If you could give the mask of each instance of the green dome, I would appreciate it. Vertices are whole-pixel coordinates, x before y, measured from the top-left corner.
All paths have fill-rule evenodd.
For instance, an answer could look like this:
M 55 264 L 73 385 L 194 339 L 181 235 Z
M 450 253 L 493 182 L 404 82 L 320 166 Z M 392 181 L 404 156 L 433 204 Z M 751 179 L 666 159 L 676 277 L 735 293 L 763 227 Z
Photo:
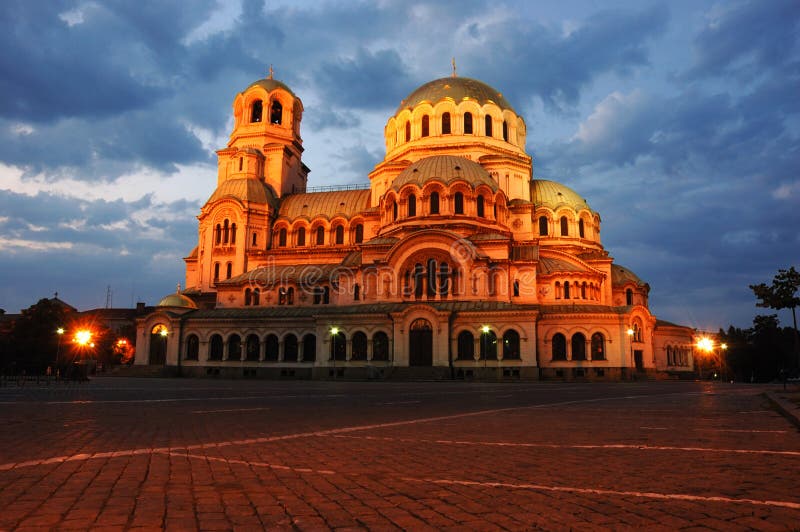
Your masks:
M 157 307 L 174 307 L 192 309 L 196 309 L 198 308 L 195 302 L 188 297 L 179 293 L 173 293 L 163 298 L 157 305 Z
M 268 92 L 272 91 L 279 88 L 284 90 L 294 97 L 296 97 L 292 90 L 288 86 L 282 82 L 274 79 L 269 78 L 265 78 L 254 82 L 247 87 L 244 92 L 256 86 L 262 87 L 264 89 Z
M 504 110 L 515 111 L 500 92 L 479 80 L 461 77 L 446 77 L 426 83 L 415 90 L 401 102 L 395 114 L 407 108 L 411 109 L 422 103 L 427 102 L 433 105 L 444 99 L 451 99 L 457 104 L 463 100 L 474 100 L 480 105 L 487 103 L 494 103 Z
M 584 198 L 568 187 L 562 184 L 553 181 L 536 179 L 531 182 L 531 198 L 536 207 L 542 206 L 555 210 L 563 206 L 567 206 L 573 208 L 576 212 L 585 209 L 593 212 Z
M 424 158 L 412 164 L 401 172 L 392 183 L 392 188 L 398 190 L 410 182 L 420 187 L 430 180 L 437 180 L 447 185 L 451 182 L 458 180 L 466 181 L 473 189 L 482 184 L 489 186 L 493 192 L 497 191 L 498 186 L 485 169 L 479 164 L 462 157 L 447 155 L 438 155 Z

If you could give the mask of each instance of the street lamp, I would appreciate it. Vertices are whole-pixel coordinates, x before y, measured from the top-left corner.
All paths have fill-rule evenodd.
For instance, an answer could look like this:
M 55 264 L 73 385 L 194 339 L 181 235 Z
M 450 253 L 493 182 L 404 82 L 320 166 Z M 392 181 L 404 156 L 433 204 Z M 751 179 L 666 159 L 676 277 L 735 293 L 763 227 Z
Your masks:
M 56 371 L 57 369 L 59 364 L 61 339 L 64 333 L 65 333 L 65 329 L 62 327 L 60 327 L 56 329 L 57 336 L 58 334 L 57 349 L 55 361 Z
M 336 376 L 336 339 L 339 332 L 339 327 L 333 326 L 330 331 L 332 338 L 332 351 L 333 373 L 333 377 L 335 380 Z
M 487 365 L 488 351 L 486 343 L 486 340 L 491 329 L 488 325 L 484 325 L 481 327 L 482 351 L 483 358 L 484 364 L 485 369 Z
M 630 353 L 630 357 L 629 364 L 631 368 L 631 378 L 633 378 L 633 364 L 634 366 L 633 359 L 634 359 L 633 354 L 633 341 L 635 332 L 634 329 L 629 327 L 626 331 L 627 336 L 628 335 L 629 339 Z

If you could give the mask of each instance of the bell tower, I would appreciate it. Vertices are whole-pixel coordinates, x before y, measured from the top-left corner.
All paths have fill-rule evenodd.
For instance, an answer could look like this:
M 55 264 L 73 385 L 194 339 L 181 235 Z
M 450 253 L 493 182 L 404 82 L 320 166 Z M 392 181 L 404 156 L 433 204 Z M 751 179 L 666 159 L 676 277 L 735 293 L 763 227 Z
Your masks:
M 271 68 L 269 77 L 256 81 L 236 96 L 233 103 L 234 125 L 227 147 L 218 151 L 218 187 L 227 180 L 247 178 L 258 179 L 271 188 L 277 197 L 305 191 L 309 169 L 302 162 L 301 157 L 303 150 L 300 130 L 303 108 L 301 100 L 283 83 L 273 78 Z

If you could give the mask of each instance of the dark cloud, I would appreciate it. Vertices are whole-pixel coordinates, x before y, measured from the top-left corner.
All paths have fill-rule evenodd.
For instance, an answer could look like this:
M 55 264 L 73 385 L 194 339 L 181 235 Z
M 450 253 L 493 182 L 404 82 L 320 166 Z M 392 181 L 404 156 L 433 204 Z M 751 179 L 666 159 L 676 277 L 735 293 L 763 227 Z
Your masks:
M 340 128 L 347 129 L 357 127 L 361 125 L 361 121 L 355 113 L 347 111 L 341 112 L 337 111 L 326 106 L 322 107 L 312 107 L 306 108 L 304 118 L 307 126 L 316 131 L 319 131 L 330 128 Z
M 796 71 L 800 63 L 797 58 L 797 52 L 800 33 L 800 4 L 795 0 L 775 0 L 767 1 L 752 0 L 745 2 L 723 4 L 712 13 L 706 26 L 694 39 L 695 64 L 686 74 L 686 79 L 701 79 L 706 77 L 733 74 L 740 78 L 751 79 L 761 77 L 767 69 L 788 69 Z
M 393 50 L 381 50 L 373 53 L 360 48 L 353 59 L 341 59 L 331 62 L 324 62 L 317 71 L 315 77 L 323 90 L 325 101 L 333 105 L 340 105 L 350 108 L 372 109 L 389 107 L 396 103 L 398 94 L 402 94 L 408 76 L 407 69 L 397 52 Z

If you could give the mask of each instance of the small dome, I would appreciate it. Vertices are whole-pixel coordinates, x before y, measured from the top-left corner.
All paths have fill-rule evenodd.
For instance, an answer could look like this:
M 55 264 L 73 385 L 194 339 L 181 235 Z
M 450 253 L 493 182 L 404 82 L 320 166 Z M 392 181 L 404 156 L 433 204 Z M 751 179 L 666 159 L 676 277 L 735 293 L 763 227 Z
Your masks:
M 265 78 L 254 82 L 247 87 L 244 92 L 256 86 L 262 87 L 264 89 L 268 92 L 272 91 L 279 88 L 284 90 L 294 97 L 296 97 L 292 90 L 288 86 L 282 82 L 274 79 L 269 78 Z
M 426 83 L 415 90 L 401 102 L 395 114 L 407 108 L 412 108 L 423 102 L 427 102 L 433 105 L 444 99 L 451 99 L 457 104 L 463 100 L 474 100 L 480 105 L 487 103 L 494 103 L 502 109 L 514 112 L 513 108 L 499 91 L 478 80 L 462 77 L 446 77 Z
M 643 286 L 647 284 L 643 281 L 634 273 L 626 268 L 623 267 L 616 264 L 612 264 L 611 268 L 612 286 L 622 286 L 629 283 L 632 283 L 638 286 Z
M 498 186 L 485 169 L 479 164 L 462 157 L 447 155 L 438 155 L 424 158 L 412 164 L 403 170 L 392 183 L 392 188 L 398 190 L 410 182 L 421 187 L 429 180 L 438 180 L 446 185 L 457 180 L 464 180 L 474 188 L 482 184 L 489 186 L 493 192 L 497 191 Z
M 207 203 L 215 202 L 226 197 L 233 197 L 241 201 L 245 201 L 266 204 L 274 204 L 276 200 L 270 188 L 260 181 L 252 178 L 239 178 L 235 179 L 229 179 L 220 184 L 211 196 Z
M 536 179 L 531 182 L 531 195 L 533 203 L 537 206 L 543 206 L 555 210 L 563 206 L 567 206 L 572 208 L 576 211 L 585 209 L 593 212 L 584 198 L 568 187 L 562 184 L 553 181 Z
M 157 307 L 174 307 L 190 309 L 196 309 L 198 308 L 195 302 L 188 297 L 179 293 L 173 293 L 163 298 L 157 305 Z

